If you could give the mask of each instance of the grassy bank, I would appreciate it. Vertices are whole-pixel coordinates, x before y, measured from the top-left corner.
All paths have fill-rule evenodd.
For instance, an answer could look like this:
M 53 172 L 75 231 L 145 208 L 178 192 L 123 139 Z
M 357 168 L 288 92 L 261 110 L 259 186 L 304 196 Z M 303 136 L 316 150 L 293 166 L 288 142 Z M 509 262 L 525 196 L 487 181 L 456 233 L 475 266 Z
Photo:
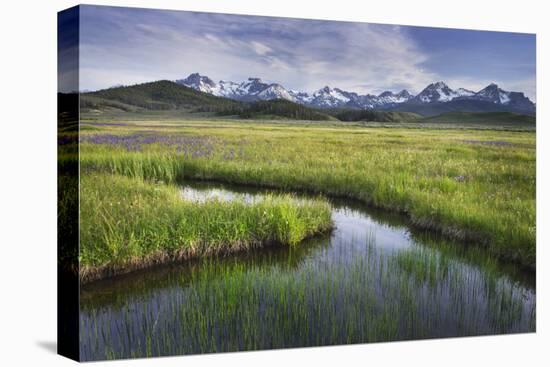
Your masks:
M 308 237 L 328 230 L 331 225 L 329 204 L 321 200 L 297 200 L 289 195 L 267 195 L 263 201 L 255 203 L 208 201 L 204 203 L 197 203 L 184 200 L 177 186 L 145 180 L 141 177 L 130 177 L 118 175 L 84 174 L 81 181 L 81 197 L 80 208 L 81 214 L 80 247 L 81 281 L 85 283 L 97 279 L 146 267 L 151 265 L 203 256 L 228 253 L 271 244 L 293 245 Z M 166 178 L 157 171 L 158 179 Z
M 219 122 L 198 121 L 167 124 L 156 127 L 153 121 L 146 125 L 96 126 L 99 130 L 85 131 L 81 148 L 81 167 L 84 172 L 100 171 L 140 178 L 152 178 L 171 181 L 181 178 L 212 179 L 235 183 L 277 187 L 285 189 L 304 190 L 357 199 L 376 206 L 406 213 L 415 225 L 443 232 L 452 237 L 474 241 L 485 246 L 492 255 L 535 268 L 535 134 L 531 132 L 488 131 L 478 130 L 385 129 L 315 125 Z

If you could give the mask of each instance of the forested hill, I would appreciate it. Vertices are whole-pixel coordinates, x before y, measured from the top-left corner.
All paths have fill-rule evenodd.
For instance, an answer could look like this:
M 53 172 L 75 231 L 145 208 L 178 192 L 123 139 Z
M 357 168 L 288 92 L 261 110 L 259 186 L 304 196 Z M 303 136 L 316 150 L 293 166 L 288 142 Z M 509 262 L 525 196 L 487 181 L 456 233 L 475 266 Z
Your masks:
M 244 103 L 240 106 L 227 109 L 218 113 L 220 115 L 236 115 L 241 118 L 248 119 L 277 118 L 282 118 L 300 120 L 322 121 L 323 120 L 336 120 L 336 118 L 316 109 L 307 107 L 296 103 L 281 99 L 274 99 L 276 100 L 260 101 L 248 103 Z
M 81 94 L 81 108 L 98 109 L 100 110 L 108 108 L 119 109 L 126 111 L 135 111 L 140 109 L 149 110 L 162 110 L 185 109 L 199 112 L 214 111 L 218 111 L 240 105 L 240 102 L 221 97 L 217 97 L 209 94 L 197 91 L 193 89 L 170 81 L 164 80 L 130 86 L 115 87 L 94 92 L 84 93 Z

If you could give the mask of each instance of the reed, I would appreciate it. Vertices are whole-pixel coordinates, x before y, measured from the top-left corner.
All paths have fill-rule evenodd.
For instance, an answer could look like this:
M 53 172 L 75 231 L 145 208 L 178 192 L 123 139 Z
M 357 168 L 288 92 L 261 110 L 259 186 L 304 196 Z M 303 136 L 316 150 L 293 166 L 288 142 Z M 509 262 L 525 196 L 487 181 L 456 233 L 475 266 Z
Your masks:
M 261 263 L 204 258 L 188 271 L 175 272 L 152 287 L 147 286 L 141 291 L 139 286 L 121 299 L 102 299 L 98 297 L 83 297 L 81 319 L 82 356 L 86 360 L 219 352 L 389 341 L 533 331 L 535 318 L 534 294 L 506 277 L 477 267 L 432 249 L 412 247 L 388 253 L 366 241 L 364 249 L 341 243 L 341 249 L 328 255 L 322 247 L 315 257 L 305 256 L 296 266 L 288 267 L 287 262 L 297 254 L 288 253 L 288 259 L 266 259 L 270 254 L 261 257 Z
M 87 174 L 81 178 L 80 222 L 80 281 L 85 282 L 157 264 L 190 259 L 202 256 L 218 255 L 276 244 L 292 246 L 307 238 L 331 229 L 330 205 L 322 199 L 298 200 L 291 195 L 266 195 L 262 201 L 248 204 L 240 201 L 226 202 L 215 200 L 199 203 L 183 200 L 179 186 L 145 180 L 139 177 L 128 177 L 119 175 Z

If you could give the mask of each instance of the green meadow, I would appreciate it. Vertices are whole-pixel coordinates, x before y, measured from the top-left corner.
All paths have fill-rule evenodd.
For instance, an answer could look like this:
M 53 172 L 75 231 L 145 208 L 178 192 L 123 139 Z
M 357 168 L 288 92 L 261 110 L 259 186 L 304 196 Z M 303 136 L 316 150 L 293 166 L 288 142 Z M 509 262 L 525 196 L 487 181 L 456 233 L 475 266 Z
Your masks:
M 448 237 L 477 244 L 493 256 L 531 269 L 535 269 L 535 131 L 516 131 L 458 128 L 367 127 L 340 123 L 216 120 L 109 121 L 83 120 L 81 127 L 80 166 L 82 176 L 81 231 L 81 264 L 97 268 L 107 264 L 128 264 L 144 259 L 155 262 L 160 253 L 173 255 L 182 249 L 200 248 L 197 253 L 209 253 L 208 248 L 230 247 L 243 248 L 267 241 L 295 244 L 301 239 L 330 228 L 329 206 L 324 199 L 318 198 L 306 203 L 299 203 L 290 196 L 274 196 L 265 203 L 250 205 L 227 203 L 191 204 L 179 198 L 176 185 L 184 180 L 208 180 L 353 199 L 373 206 L 406 214 L 413 226 L 438 232 Z M 260 221 L 262 210 L 271 212 L 269 222 Z M 213 226 L 207 216 L 228 226 Z

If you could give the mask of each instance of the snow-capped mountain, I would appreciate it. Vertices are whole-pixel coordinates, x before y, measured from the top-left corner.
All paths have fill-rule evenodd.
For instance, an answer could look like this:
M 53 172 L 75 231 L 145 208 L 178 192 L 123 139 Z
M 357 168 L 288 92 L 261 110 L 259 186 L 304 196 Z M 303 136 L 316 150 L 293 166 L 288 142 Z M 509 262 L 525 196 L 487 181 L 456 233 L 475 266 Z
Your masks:
M 219 93 L 219 85 L 209 78 L 210 77 L 200 75 L 199 73 L 192 73 L 188 77 L 184 79 L 176 80 L 175 82 L 192 88 L 202 92 L 218 95 Z
M 292 98 L 293 98 L 292 101 L 306 105 L 310 105 L 314 98 L 313 95 L 310 94 L 306 92 L 302 92 L 293 90 L 288 91 Z
M 354 92 L 348 92 L 338 88 L 333 88 L 326 86 L 312 93 L 292 90 L 288 90 L 278 83 L 265 83 L 259 78 L 249 78 L 245 81 L 239 83 L 221 80 L 217 83 L 208 77 L 193 72 L 187 78 L 176 80 L 175 82 L 203 92 L 222 97 L 230 98 L 242 101 L 248 101 L 278 99 L 285 99 L 290 101 L 320 108 L 336 108 L 341 107 L 364 108 L 380 108 L 386 106 L 390 106 L 408 101 L 413 97 L 408 91 L 404 90 L 398 93 L 387 91 L 378 96 L 369 94 L 361 95 Z
M 239 89 L 240 85 L 241 84 L 230 81 L 225 81 L 221 80 L 218 84 L 218 88 L 213 94 L 217 96 L 220 96 L 230 98 L 235 95 L 239 94 Z M 182 84 L 187 85 L 184 83 L 179 83 Z
M 475 94 L 475 92 L 462 88 L 455 90 L 451 89 L 448 85 L 441 81 L 439 82 L 430 84 L 415 97 L 414 98 L 414 102 L 421 103 L 448 102 L 456 98 L 462 97 L 471 96 Z
M 248 80 L 238 83 L 230 81 L 224 81 L 222 80 L 217 83 L 213 82 L 209 77 L 201 75 L 197 73 L 193 73 L 186 78 L 177 80 L 175 82 L 203 92 L 209 93 L 218 96 L 244 101 L 279 99 L 286 99 L 292 101 L 296 101 L 292 94 L 279 84 L 275 83 L 268 84 L 263 82 L 260 78 L 248 78 Z
M 447 102 L 457 100 L 464 100 L 490 102 L 499 105 L 521 105 L 527 108 L 533 105 L 531 101 L 520 92 L 510 92 L 499 88 L 497 84 L 492 83 L 478 92 L 474 92 L 470 90 L 462 88 L 454 90 L 450 88 L 443 82 L 437 82 L 429 85 L 413 99 L 414 102 L 421 103 Z
M 290 92 L 280 85 L 275 83 L 270 85 L 255 95 L 259 98 L 263 100 L 280 99 L 284 99 L 292 101 L 295 101 L 295 99 Z
M 402 103 L 407 101 L 412 97 L 408 91 L 406 90 L 402 90 L 402 91 L 398 93 L 394 93 L 390 91 L 386 91 L 382 93 L 378 96 L 379 101 L 383 103 Z
M 377 96 L 376 100 L 379 105 L 383 105 L 398 104 L 403 103 L 408 101 L 414 97 L 407 90 L 403 90 L 398 93 L 394 93 L 390 91 L 386 91 Z
M 198 73 L 194 73 L 183 79 L 177 80 L 175 82 L 206 93 L 242 101 L 248 101 L 282 99 L 318 108 L 339 108 L 343 107 L 367 109 L 390 109 L 398 107 L 402 110 L 409 106 L 416 106 L 430 104 L 453 103 L 467 100 L 486 104 L 489 102 L 499 106 L 504 106 L 523 111 L 534 111 L 535 106 L 522 92 L 510 92 L 500 89 L 496 84 L 492 84 L 477 92 L 472 91 L 464 88 L 452 89 L 442 81 L 430 84 L 415 96 L 404 90 L 397 93 L 386 91 L 378 95 L 367 94 L 362 95 L 337 88 L 326 86 L 312 93 L 287 89 L 279 83 L 267 83 L 258 78 L 249 78 L 244 82 L 223 81 L 215 82 L 211 79 Z
M 510 92 L 505 91 L 499 88 L 497 84 L 492 83 L 477 93 L 476 94 L 476 98 L 498 104 L 506 104 L 510 102 Z
M 358 95 L 355 93 L 346 92 L 338 88 L 333 88 L 326 86 L 314 92 L 310 101 L 309 104 L 317 107 L 326 108 L 330 108 L 339 107 L 347 105 L 352 104 L 357 101 Z
M 506 91 L 502 89 L 495 83 L 493 83 L 471 96 L 467 97 L 467 99 L 474 99 L 476 100 L 490 102 L 497 105 L 508 106 L 521 110 L 534 110 L 535 106 L 532 101 L 521 92 Z

